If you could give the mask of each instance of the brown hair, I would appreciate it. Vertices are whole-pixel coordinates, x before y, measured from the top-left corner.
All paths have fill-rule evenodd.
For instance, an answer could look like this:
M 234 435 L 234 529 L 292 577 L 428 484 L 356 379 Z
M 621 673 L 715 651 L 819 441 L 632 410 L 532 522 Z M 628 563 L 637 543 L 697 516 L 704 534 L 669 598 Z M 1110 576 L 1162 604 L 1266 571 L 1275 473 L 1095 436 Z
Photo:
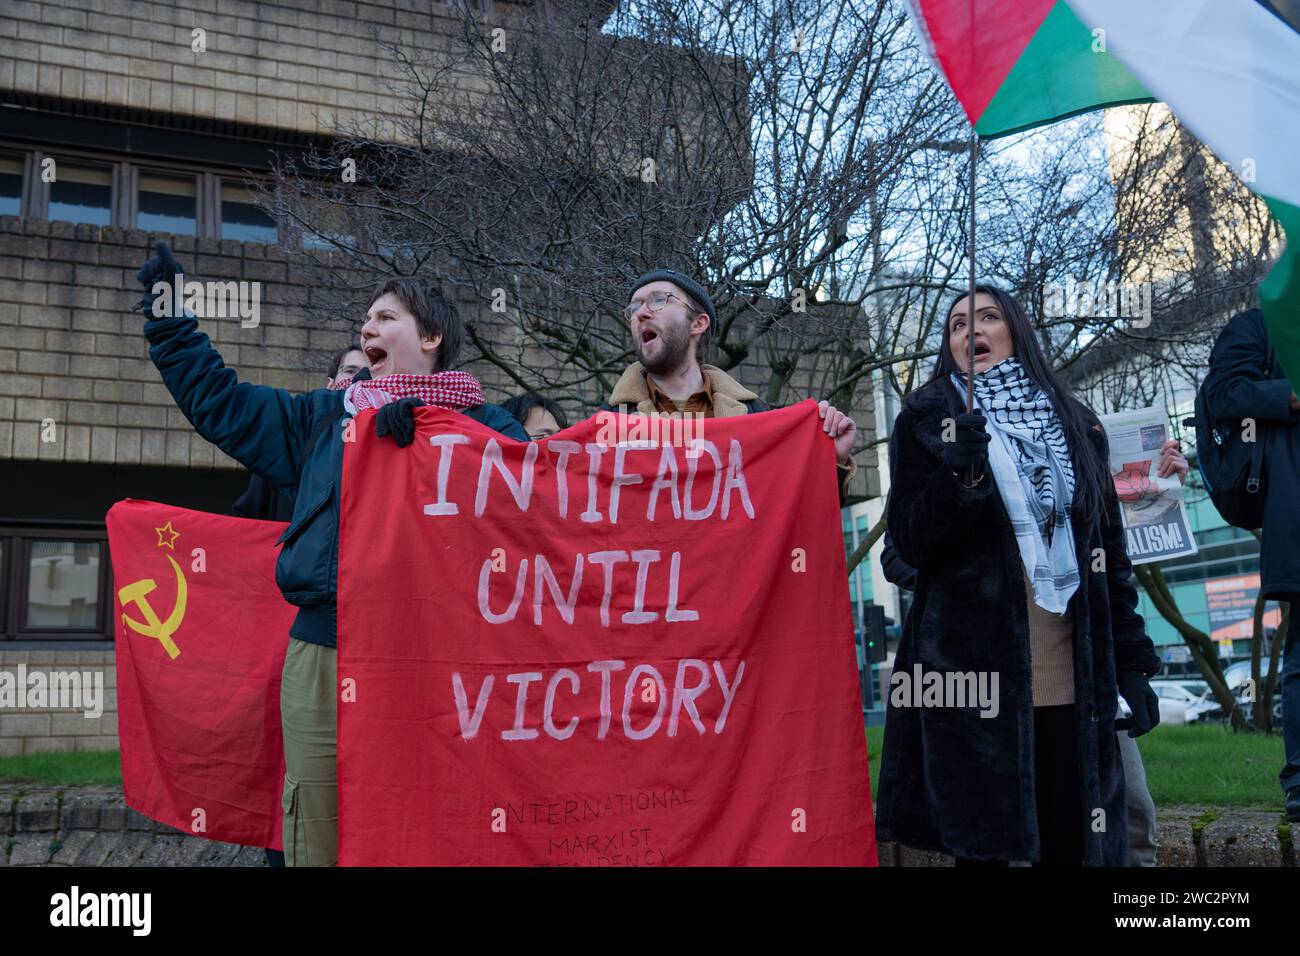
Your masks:
M 437 287 L 418 277 L 395 277 L 386 281 L 375 289 L 367 305 L 367 309 L 383 296 L 391 293 L 415 319 L 421 337 L 443 336 L 436 353 L 434 371 L 446 371 L 455 361 L 465 340 L 465 327 L 455 308 L 450 304 Z

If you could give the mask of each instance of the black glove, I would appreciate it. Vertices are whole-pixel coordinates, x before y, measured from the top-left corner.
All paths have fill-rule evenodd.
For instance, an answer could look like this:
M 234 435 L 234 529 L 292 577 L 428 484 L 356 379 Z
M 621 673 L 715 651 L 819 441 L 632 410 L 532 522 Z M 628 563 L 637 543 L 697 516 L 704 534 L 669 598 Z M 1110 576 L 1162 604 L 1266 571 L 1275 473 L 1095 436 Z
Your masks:
M 955 441 L 944 442 L 943 450 L 945 461 L 954 472 L 963 476 L 974 466 L 974 471 L 977 476 L 983 473 L 987 458 L 987 447 L 991 437 L 985 429 L 985 418 L 978 410 L 974 413 L 961 414 L 955 418 Z
M 1127 729 L 1130 737 L 1138 737 L 1148 732 L 1160 723 L 1159 698 L 1151 688 L 1147 677 L 1136 670 L 1122 670 L 1117 675 L 1118 691 L 1127 703 L 1132 713 L 1132 717 L 1116 720 L 1116 730 Z
M 414 408 L 425 406 L 425 402 L 417 398 L 408 397 L 383 405 L 378 409 L 376 417 L 376 435 L 381 438 L 391 434 L 398 448 L 409 446 L 414 439 L 415 429 Z
M 145 289 L 143 298 L 130 311 L 140 311 L 151 317 L 153 304 L 157 297 L 152 290 L 154 285 L 159 282 L 167 282 L 169 286 L 173 284 L 177 275 L 184 275 L 184 270 L 175 259 L 166 243 L 159 241 L 156 245 L 156 254 L 148 259 L 138 271 L 136 277 Z

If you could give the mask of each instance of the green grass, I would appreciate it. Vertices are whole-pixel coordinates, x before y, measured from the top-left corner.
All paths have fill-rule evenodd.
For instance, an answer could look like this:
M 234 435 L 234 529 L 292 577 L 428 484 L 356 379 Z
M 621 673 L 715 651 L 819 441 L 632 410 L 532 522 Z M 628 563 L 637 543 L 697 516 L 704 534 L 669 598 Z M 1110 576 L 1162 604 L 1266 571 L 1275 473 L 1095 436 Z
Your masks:
M 1159 806 L 1179 805 L 1248 807 L 1282 810 L 1282 796 L 1276 776 L 1284 760 L 1281 737 L 1234 733 L 1220 725 L 1162 726 L 1138 740 L 1154 802 Z M 46 785 L 121 785 L 120 754 L 110 752 L 39 754 L 0 758 L 0 782 L 28 782 Z M 883 727 L 866 728 L 873 802 L 877 795 Z
M 1138 739 L 1152 797 L 1157 806 L 1220 806 L 1282 810 L 1284 799 L 1276 777 L 1285 760 L 1281 735 L 1235 734 L 1223 725 L 1204 725 L 1162 726 Z M 869 727 L 867 733 L 873 803 L 876 798 L 884 727 Z
M 1199 725 L 1160 726 L 1138 740 L 1152 797 L 1157 806 L 1176 805 L 1222 806 L 1283 810 L 1283 795 L 1278 782 L 1278 773 L 1285 761 L 1281 735 L 1236 734 L 1222 724 Z
M 120 786 L 122 781 L 119 751 L 103 752 L 51 753 L 0 757 L 0 784 L 15 783 L 32 783 L 41 785 L 98 786 Z

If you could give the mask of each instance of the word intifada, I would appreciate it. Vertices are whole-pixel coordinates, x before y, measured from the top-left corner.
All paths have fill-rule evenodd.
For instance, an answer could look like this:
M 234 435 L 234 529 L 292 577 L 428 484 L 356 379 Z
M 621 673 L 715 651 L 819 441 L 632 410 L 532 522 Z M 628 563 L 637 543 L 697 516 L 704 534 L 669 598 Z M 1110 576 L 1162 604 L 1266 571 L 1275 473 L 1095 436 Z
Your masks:
M 606 739 L 614 722 L 613 674 L 626 670 L 626 661 L 602 660 L 586 664 L 587 680 L 570 667 L 557 669 L 537 692 L 542 698 L 539 725 L 537 697 L 530 702 L 530 685 L 541 684 L 545 675 L 538 671 L 506 674 L 505 683 L 517 685 L 512 708 L 508 691 L 492 710 L 493 731 L 506 741 L 533 741 L 543 737 L 559 741 L 569 740 L 584 726 L 584 736 L 591 735 L 598 741 Z M 738 661 L 733 681 L 729 681 L 721 661 L 712 662 L 713 684 L 708 663 L 697 659 L 680 659 L 670 693 L 662 672 L 646 662 L 634 666 L 623 681 L 619 727 L 624 737 L 636 741 L 652 738 L 663 729 L 668 737 L 675 737 L 683 727 L 683 713 L 700 737 L 709 731 L 696 702 L 702 698 L 709 704 L 721 703 L 711 729 L 716 736 L 722 734 L 745 672 L 745 661 Z M 496 674 L 484 676 L 472 708 L 462 673 L 452 673 L 452 685 L 462 738 L 468 743 L 481 735 L 496 685 Z M 654 713 L 648 717 L 646 706 L 634 708 L 634 697 L 639 703 L 654 706 Z M 513 711 L 513 720 L 507 726 L 502 718 Z M 556 702 L 563 683 L 565 699 Z M 557 718 L 556 709 L 563 709 L 567 717 Z M 586 721 L 577 714 L 596 714 Z M 598 697 L 598 712 L 591 698 Z
M 621 508 L 627 510 L 628 500 L 636 496 L 635 505 L 649 522 L 670 512 L 674 520 L 701 521 L 717 516 L 723 522 L 730 517 L 734 500 L 749 519 L 756 518 L 744 472 L 741 442 L 731 438 L 724 466 L 719 448 L 711 441 L 696 438 L 686 450 L 673 445 L 659 446 L 623 444 L 611 446 L 595 442 L 583 444 L 554 438 L 544 442 L 549 456 L 543 468 L 536 467 L 542 443 L 528 443 L 517 474 L 505 463 L 500 443 L 489 438 L 480 461 L 469 464 L 478 469 L 473 515 L 480 518 L 486 510 L 494 477 L 503 483 L 519 512 L 528 512 L 539 497 L 562 519 L 577 518 L 580 522 L 617 524 Z M 452 468 L 462 466 L 454 458 L 455 447 L 471 442 L 465 434 L 436 434 L 428 439 L 439 452 L 437 471 L 437 501 L 424 505 L 424 515 L 437 517 L 461 515 L 461 503 L 447 499 Z M 570 476 L 585 480 L 585 495 L 578 491 L 578 501 L 571 502 Z M 550 486 L 546 495 L 534 495 L 539 477 Z M 608 486 L 603 502 L 600 493 L 602 483 Z M 713 468 L 700 468 L 706 458 Z M 605 468 L 608 480 L 600 481 Z M 582 512 L 575 511 L 585 501 Z

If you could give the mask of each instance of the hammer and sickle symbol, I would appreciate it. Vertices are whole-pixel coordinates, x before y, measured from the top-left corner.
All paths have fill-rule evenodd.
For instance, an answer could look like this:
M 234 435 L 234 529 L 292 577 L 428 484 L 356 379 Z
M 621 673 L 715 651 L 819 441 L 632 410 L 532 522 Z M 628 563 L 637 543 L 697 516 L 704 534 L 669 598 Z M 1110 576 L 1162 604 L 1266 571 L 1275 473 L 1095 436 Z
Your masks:
M 169 555 L 164 555 L 174 570 L 177 582 L 176 603 L 171 613 L 165 621 L 161 621 L 146 597 L 158 587 L 153 579 L 143 579 L 120 588 L 118 596 L 124 608 L 130 604 L 135 604 L 146 619 L 144 623 L 134 620 L 123 611 L 123 623 L 139 634 L 157 639 L 162 645 L 171 659 L 175 659 L 180 652 L 172 637 L 184 617 L 187 598 L 187 582 L 177 562 Z

